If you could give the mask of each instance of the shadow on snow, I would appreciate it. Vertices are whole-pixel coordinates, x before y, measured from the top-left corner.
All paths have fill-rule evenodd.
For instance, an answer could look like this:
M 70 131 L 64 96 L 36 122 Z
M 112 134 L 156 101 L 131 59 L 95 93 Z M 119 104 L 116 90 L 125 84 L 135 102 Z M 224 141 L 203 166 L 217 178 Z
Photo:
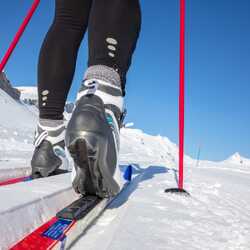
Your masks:
M 137 189 L 140 184 L 141 183 L 148 180 L 153 179 L 155 175 L 170 173 L 168 172 L 173 170 L 172 169 L 162 166 L 150 166 L 147 168 L 141 168 L 140 165 L 136 164 L 131 164 L 133 167 L 133 174 L 134 176 L 130 184 L 123 190 L 121 192 L 111 203 L 108 207 L 107 209 L 114 209 L 119 207 L 123 205 L 129 198 L 133 192 Z M 121 165 L 120 168 L 123 173 L 128 165 Z

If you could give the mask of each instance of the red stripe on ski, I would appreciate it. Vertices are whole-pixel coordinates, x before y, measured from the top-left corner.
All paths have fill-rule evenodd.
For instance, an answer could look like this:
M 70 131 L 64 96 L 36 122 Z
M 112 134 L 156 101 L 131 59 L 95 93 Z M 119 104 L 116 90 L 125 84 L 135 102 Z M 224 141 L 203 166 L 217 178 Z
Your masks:
M 27 176 L 25 177 L 21 177 L 7 180 L 0 182 L 0 186 L 5 186 L 14 184 L 26 181 L 27 180 L 31 177 Z
M 47 250 L 51 249 L 59 242 L 60 242 L 62 237 L 71 229 L 76 222 L 77 221 L 72 221 L 67 228 L 63 231 L 63 234 L 61 238 L 56 240 L 49 237 L 43 236 L 44 233 L 59 220 L 57 217 L 53 217 L 53 218 L 31 233 L 22 240 L 12 247 L 11 246 L 10 250 L 28 250 L 26 249 L 35 250 Z

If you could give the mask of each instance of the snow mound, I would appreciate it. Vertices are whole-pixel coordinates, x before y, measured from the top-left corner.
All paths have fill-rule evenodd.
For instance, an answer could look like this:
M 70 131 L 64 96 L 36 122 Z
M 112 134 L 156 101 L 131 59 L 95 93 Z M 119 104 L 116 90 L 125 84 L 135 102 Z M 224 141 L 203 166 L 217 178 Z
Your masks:
M 163 163 L 169 166 L 175 166 L 178 162 L 178 154 L 179 150 L 177 145 L 173 143 L 166 137 L 149 135 L 138 129 L 124 128 L 121 131 L 121 149 L 120 162 L 123 163 L 133 162 L 134 159 L 137 159 L 137 163 L 141 162 L 149 164 L 161 164 Z M 195 161 L 190 157 L 185 155 L 185 163 L 191 164 Z
M 37 118 L 33 113 L 29 111 L 26 105 L 24 105 L 18 101 L 17 101 L 10 97 L 10 96 L 0 89 L 0 114 L 1 112 L 0 121 L 0 125 L 1 127 L 6 129 L 20 131 L 20 133 L 24 131 L 29 132 L 30 134 L 30 130 L 33 129 L 35 121 L 37 120 Z
M 31 154 L 33 150 L 33 138 L 37 116 L 28 106 L 20 102 L 15 100 L 6 93 L 0 89 L 0 155 L 0 179 L 4 178 L 4 174 L 8 173 L 8 177 L 17 177 L 15 168 L 20 168 L 24 169 L 29 167 L 29 159 L 31 158 Z

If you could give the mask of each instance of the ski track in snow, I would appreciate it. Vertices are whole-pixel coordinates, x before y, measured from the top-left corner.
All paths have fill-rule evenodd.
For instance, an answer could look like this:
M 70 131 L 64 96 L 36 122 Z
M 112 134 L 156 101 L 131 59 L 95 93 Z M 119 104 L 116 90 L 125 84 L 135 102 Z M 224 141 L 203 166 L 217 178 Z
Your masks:
M 75 243 L 72 249 L 105 250 L 135 250 L 139 249 L 152 250 L 184 250 L 212 250 L 216 249 L 225 250 L 250 250 L 250 160 L 242 157 L 237 153 L 223 162 L 216 162 L 200 161 L 198 168 L 197 162 L 185 155 L 185 188 L 191 193 L 190 197 L 181 196 L 163 192 L 167 188 L 177 187 L 177 174 L 176 168 L 178 161 L 178 147 L 167 139 L 160 136 L 152 136 L 144 134 L 141 130 L 133 129 L 121 129 L 121 151 L 120 160 L 121 164 L 134 164 L 137 175 L 129 187 L 123 191 L 95 223 Z M 35 124 L 37 116 L 35 107 L 29 107 L 13 100 L 0 89 L 0 179 L 16 177 L 27 175 L 30 171 L 30 161 L 33 149 L 32 143 Z M 44 181 L 44 190 L 41 190 L 41 194 L 46 191 L 46 180 L 40 180 L 42 187 Z M 34 188 L 35 183 L 30 182 L 29 187 Z M 39 218 L 46 215 L 41 213 Z M 7 249 L 1 245 L 0 249 Z

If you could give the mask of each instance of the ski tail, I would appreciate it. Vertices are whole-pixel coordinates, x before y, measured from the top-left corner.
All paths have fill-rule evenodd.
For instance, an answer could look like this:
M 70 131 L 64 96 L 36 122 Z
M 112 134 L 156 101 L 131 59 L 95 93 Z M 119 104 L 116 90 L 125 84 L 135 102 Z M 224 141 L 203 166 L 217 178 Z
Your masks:
M 28 182 L 33 180 L 33 177 L 30 175 L 26 176 L 18 177 L 14 178 L 6 179 L 2 181 L 0 181 L 0 187 L 2 186 L 6 186 L 15 184 L 23 182 Z M 58 175 L 68 173 L 70 172 L 67 170 L 62 169 L 58 169 L 53 173 L 54 174 L 49 176 L 51 176 Z
M 0 182 L 0 186 L 5 186 L 12 185 L 18 183 L 32 180 L 33 179 L 29 176 L 23 176 L 25 177 L 20 177 L 8 179 Z
M 31 249 L 64 249 L 69 248 L 76 239 L 98 218 L 109 204 L 119 196 L 119 193 L 116 196 L 108 198 L 100 198 L 96 196 L 85 196 L 81 197 L 57 213 L 57 215 L 34 231 L 15 245 L 9 250 L 22 250 L 27 249 L 27 245 Z M 126 188 L 132 180 L 133 169 L 132 166 L 129 166 L 122 172 L 124 180 L 124 184 L 121 191 L 125 190 Z

